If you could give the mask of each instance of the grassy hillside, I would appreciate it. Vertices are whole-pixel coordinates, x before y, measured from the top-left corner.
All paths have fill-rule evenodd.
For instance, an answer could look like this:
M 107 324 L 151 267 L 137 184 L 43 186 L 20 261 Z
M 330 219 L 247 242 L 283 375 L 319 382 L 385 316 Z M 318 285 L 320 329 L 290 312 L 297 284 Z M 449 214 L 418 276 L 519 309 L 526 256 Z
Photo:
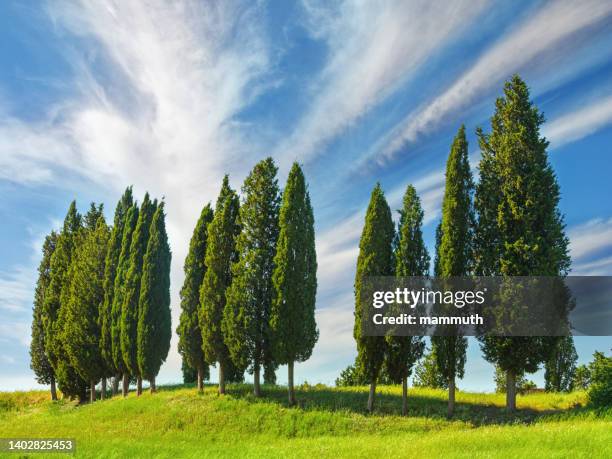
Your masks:
M 51 403 L 44 392 L 0 393 L 0 437 L 64 437 L 77 439 L 77 455 L 83 457 L 349 457 L 521 457 L 612 457 L 612 411 L 596 412 L 583 408 L 584 394 L 533 394 L 518 398 L 520 412 L 512 417 L 503 411 L 504 396 L 495 394 L 457 393 L 457 417 L 451 421 L 445 419 L 445 392 L 414 388 L 409 399 L 410 417 L 397 416 L 401 404 L 399 387 L 381 387 L 376 415 L 366 415 L 363 410 L 367 397 L 367 388 L 338 389 L 323 387 L 303 387 L 297 392 L 300 408 L 287 408 L 283 388 L 265 388 L 265 398 L 256 401 L 250 394 L 250 385 L 230 386 L 230 395 L 217 397 L 214 387 L 207 387 L 205 393 L 199 396 L 191 386 L 162 387 L 156 395 L 146 394 L 139 398 L 132 394 L 126 399 L 118 398 L 83 406 L 63 401 Z

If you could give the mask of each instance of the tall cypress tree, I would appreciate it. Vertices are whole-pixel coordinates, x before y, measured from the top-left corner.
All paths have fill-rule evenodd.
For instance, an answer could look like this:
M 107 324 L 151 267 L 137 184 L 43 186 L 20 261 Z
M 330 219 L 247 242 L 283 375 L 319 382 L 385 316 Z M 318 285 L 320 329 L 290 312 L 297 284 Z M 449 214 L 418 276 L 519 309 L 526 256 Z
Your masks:
M 69 300 L 65 307 L 65 321 L 63 335 L 65 350 L 71 364 L 85 381 L 89 381 L 90 391 L 90 401 L 95 401 L 96 383 L 105 375 L 106 365 L 99 346 L 100 332 L 99 319 L 98 315 L 100 306 L 104 301 L 104 276 L 109 230 L 103 216 L 100 214 L 95 228 L 84 227 L 81 242 L 74 252 L 73 263 L 73 274 L 71 279 Z M 92 208 L 93 212 L 88 213 L 87 216 L 92 220 L 97 212 Z M 86 222 L 91 223 L 86 217 Z
M 477 268 L 479 273 L 506 276 L 564 276 L 569 268 L 568 241 L 565 236 L 563 218 L 558 209 L 560 194 L 556 178 L 547 158 L 547 140 L 540 136 L 540 127 L 544 120 L 543 116 L 530 100 L 528 87 L 519 76 L 515 75 L 505 84 L 503 97 L 497 99 L 495 113 L 491 119 L 492 132 L 488 134 L 478 131 L 483 156 L 480 165 L 480 182 L 477 187 L 475 203 L 478 214 L 477 241 Z M 547 359 L 556 340 L 538 337 L 495 337 L 487 336 L 480 339 L 485 358 L 505 371 L 507 379 L 506 404 L 508 411 L 516 409 L 516 376 L 527 372 L 533 372 Z
M 123 396 L 127 396 L 129 385 L 129 371 L 124 362 L 121 344 L 121 333 L 122 313 L 125 295 L 127 273 L 129 269 L 130 261 L 130 252 L 132 237 L 138 221 L 139 215 L 139 210 L 138 206 L 135 202 L 128 210 L 126 215 L 125 222 L 121 239 L 121 248 L 117 266 L 117 270 L 114 281 L 111 314 L 111 341 L 112 357 L 114 365 L 118 373 L 122 375 L 122 392 Z
M 108 244 L 108 248 L 105 261 L 104 286 L 104 300 L 100 308 L 99 315 L 100 337 L 100 349 L 105 365 L 105 369 L 102 387 L 102 394 L 104 397 L 105 389 L 105 382 L 107 377 L 114 376 L 113 395 L 116 391 L 120 369 L 116 367 L 113 357 L 112 340 L 112 310 L 114 298 L 114 288 L 122 246 L 123 234 L 129 209 L 133 204 L 132 187 L 128 187 L 118 202 L 115 210 L 114 221 Z
M 299 165 L 294 163 L 289 174 L 283 194 L 279 220 L 280 230 L 276 255 L 274 262 L 273 283 L 275 291 L 270 320 L 270 328 L 272 332 L 274 356 L 276 362 L 288 365 L 288 388 L 290 405 L 295 404 L 294 381 L 294 361 L 303 362 L 309 358 L 318 338 L 318 332 L 315 319 L 315 307 L 317 283 L 316 275 L 317 265 L 316 256 L 313 212 L 303 173 Z
M 408 185 L 403 198 L 403 206 L 400 212 L 400 219 L 398 227 L 398 239 L 395 254 L 395 271 L 397 277 L 424 276 L 428 274 L 430 258 L 422 238 L 422 226 L 424 213 L 421 207 L 420 200 L 413 185 Z M 387 343 L 387 353 L 385 361 L 387 372 L 396 383 L 402 382 L 402 415 L 407 415 L 407 380 L 411 373 L 414 365 L 422 356 L 425 344 L 422 336 L 393 336 L 389 335 L 386 337 Z
M 378 377 L 384 362 L 386 347 L 385 337 L 367 336 L 362 336 L 362 321 L 365 313 L 361 299 L 361 291 L 363 279 L 368 276 L 392 276 L 394 272 L 393 244 L 395 231 L 390 209 L 381 187 L 378 183 L 372 192 L 365 218 L 365 222 L 360 241 L 355 280 L 355 312 L 354 337 L 357 343 L 358 354 L 356 363 L 360 372 L 370 384 L 370 389 L 367 408 L 369 412 L 373 411 L 375 392 Z
M 57 400 L 55 375 L 45 349 L 45 332 L 43 320 L 44 318 L 44 304 L 51 277 L 51 259 L 57 244 L 58 234 L 53 230 L 45 239 L 42 250 L 43 256 L 38 268 L 38 278 L 35 290 L 34 301 L 30 352 L 31 361 L 30 366 L 34 372 L 38 383 L 43 384 L 50 384 L 51 400 Z
M 204 263 L 207 267 L 200 290 L 199 324 L 202 335 L 202 348 L 205 360 L 211 363 L 218 362 L 219 374 L 219 393 L 225 393 L 225 384 L 228 370 L 232 365 L 226 343 L 225 331 L 222 327 L 223 314 L 226 303 L 226 292 L 232 281 L 231 266 L 237 259 L 235 240 L 240 231 L 240 227 L 238 223 L 239 205 L 239 199 L 236 193 L 229 186 L 229 177 L 225 175 L 212 220 L 208 227 L 208 236 Z
M 439 240 L 436 264 L 437 275 L 441 277 L 462 276 L 471 275 L 473 268 L 473 209 L 472 198 L 474 187 L 468 157 L 468 145 L 463 124 L 455 137 L 452 145 L 446 168 L 446 181 L 442 209 L 442 218 L 439 231 Z M 448 416 L 452 416 L 454 411 L 455 395 L 455 379 L 463 377 L 466 358 L 467 337 L 445 332 L 445 336 L 432 336 L 432 348 L 436 356 L 438 368 L 447 380 L 449 393 L 448 406 Z
M 137 357 L 137 344 L 138 310 L 144 257 L 147 247 L 152 218 L 157 206 L 157 201 L 151 202 L 148 193 L 146 193 L 139 213 L 138 222 L 133 234 L 130 249 L 130 258 L 129 269 L 126 276 L 121 318 L 120 340 L 121 344 L 121 350 L 124 362 L 131 375 L 135 376 L 137 380 L 137 394 L 140 395 L 142 391 L 142 376 L 139 369 Z
M 191 239 L 189 251 L 184 264 L 185 279 L 180 293 L 181 301 L 181 312 L 179 325 L 176 331 L 179 337 L 178 350 L 187 366 L 196 370 L 197 387 L 200 393 L 203 389 L 203 382 L 204 374 L 208 370 L 202 349 L 202 334 L 199 323 L 200 297 L 200 290 L 207 267 L 205 260 L 208 235 L 208 227 L 213 218 L 213 211 L 209 203 L 202 210 Z
M 82 229 L 82 219 L 76 208 L 76 202 L 72 201 L 65 218 L 62 230 L 58 238 L 56 248 L 51 258 L 50 267 L 51 272 L 49 286 L 45 293 L 43 321 L 46 353 L 53 368 L 58 385 L 63 394 L 71 398 L 78 397 L 83 401 L 86 397 L 87 382 L 83 380 L 71 365 L 65 351 L 63 342 L 64 314 L 62 314 L 63 307 L 69 298 L 69 290 L 72 267 L 72 257 Z
M 573 383 L 578 356 L 574 344 L 574 340 L 571 335 L 560 338 L 556 344 L 552 353 L 545 363 L 545 390 L 553 392 L 570 392 L 573 388 Z
M 164 202 L 162 201 L 156 208 L 150 227 L 147 249 L 143 261 L 143 269 L 138 312 L 137 339 L 137 356 L 139 373 L 150 382 L 151 393 L 156 391 L 155 379 L 161 366 L 168 354 L 172 332 L 171 325 L 170 294 L 170 272 L 171 256 L 165 224 Z
M 227 330 L 226 340 L 232 359 L 239 368 L 247 365 L 254 376 L 254 395 L 260 396 L 260 367 L 268 365 L 277 365 L 273 358 L 271 346 L 270 315 L 274 293 L 272 278 L 279 228 L 278 223 L 280 199 L 276 176 L 277 168 L 270 157 L 257 164 L 246 179 L 242 188 L 243 201 L 240 207 L 240 218 L 241 230 L 235 245 L 240 257 L 232 266 L 232 282 L 227 294 L 227 311 L 224 315 L 224 323 Z

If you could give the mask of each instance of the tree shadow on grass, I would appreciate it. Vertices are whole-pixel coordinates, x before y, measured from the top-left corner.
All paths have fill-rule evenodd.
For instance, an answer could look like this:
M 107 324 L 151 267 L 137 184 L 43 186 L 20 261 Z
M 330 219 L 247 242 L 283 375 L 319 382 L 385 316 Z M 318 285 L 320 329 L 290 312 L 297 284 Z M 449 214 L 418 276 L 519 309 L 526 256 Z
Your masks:
M 560 416 L 578 416 L 591 411 L 577 406 L 572 408 L 539 410 L 531 408 L 521 408 L 513 413 L 506 412 L 505 407 L 484 401 L 481 403 L 458 400 L 455 405 L 455 413 L 452 420 L 467 422 L 474 426 L 516 424 L 530 424 L 537 421 Z M 324 387 L 309 387 L 305 388 L 296 388 L 297 409 L 312 411 L 348 412 L 365 415 L 368 395 L 367 390 L 341 390 Z M 408 391 L 408 416 L 443 420 L 447 419 L 447 401 L 438 397 L 425 395 Z M 235 398 L 247 400 L 254 403 L 263 402 L 272 402 L 287 407 L 288 405 L 286 388 L 281 386 L 262 386 L 262 398 L 256 398 L 252 393 L 252 386 L 247 384 L 229 385 L 227 394 Z M 401 395 L 383 391 L 377 394 L 373 416 L 399 416 L 402 402 Z

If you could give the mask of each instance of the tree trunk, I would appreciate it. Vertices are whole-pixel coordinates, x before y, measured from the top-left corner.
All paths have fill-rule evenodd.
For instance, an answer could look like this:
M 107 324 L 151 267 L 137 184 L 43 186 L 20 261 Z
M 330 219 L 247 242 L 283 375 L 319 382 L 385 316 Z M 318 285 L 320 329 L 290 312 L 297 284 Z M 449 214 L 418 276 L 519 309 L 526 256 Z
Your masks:
M 120 375 L 115 375 L 112 380 L 112 384 L 111 388 L 112 392 L 112 396 L 116 396 L 118 392 L 119 387 L 119 383 Z
M 90 383 L 90 402 L 92 402 L 92 403 L 96 401 L 96 382 L 92 380 Z
M 107 381 L 106 377 L 103 377 L 101 380 L 101 394 L 100 398 L 101 400 L 105 400 L 106 396 L 106 391 Z
M 367 405 L 367 411 L 372 414 L 374 407 L 374 403 L 376 387 L 376 380 L 373 380 L 370 385 L 370 389 L 369 394 Z
M 140 396 L 142 393 L 142 378 L 139 374 L 139 376 L 137 376 L 137 396 Z
M 127 372 L 123 374 L 122 387 L 122 394 L 125 398 L 128 394 L 129 388 L 129 377 L 127 373 Z
M 202 393 L 203 391 L 203 370 L 202 365 L 198 365 L 197 372 L 197 388 L 199 393 Z
M 150 393 L 152 394 L 156 392 L 156 387 L 155 376 L 152 376 L 150 380 Z
M 219 365 L 219 384 L 218 393 L 221 395 L 225 394 L 225 363 L 220 362 Z
M 402 416 L 407 416 L 408 407 L 407 398 L 407 394 L 408 390 L 407 385 L 407 377 L 402 378 Z
M 256 362 L 254 369 L 254 394 L 257 398 L 261 396 L 260 381 L 260 365 Z
M 511 412 L 515 411 L 516 407 L 516 376 L 514 371 L 507 371 L 506 376 L 506 406 L 507 410 Z
M 52 376 L 50 386 L 51 398 L 53 401 L 57 401 L 57 394 L 55 378 L 53 377 Z
M 294 385 L 294 362 L 290 361 L 288 364 L 288 398 L 289 406 L 294 406 L 296 403 Z
M 455 378 L 453 377 L 449 379 L 448 395 L 449 393 L 448 400 L 448 404 L 447 415 L 449 418 L 453 416 L 454 412 L 455 404 Z

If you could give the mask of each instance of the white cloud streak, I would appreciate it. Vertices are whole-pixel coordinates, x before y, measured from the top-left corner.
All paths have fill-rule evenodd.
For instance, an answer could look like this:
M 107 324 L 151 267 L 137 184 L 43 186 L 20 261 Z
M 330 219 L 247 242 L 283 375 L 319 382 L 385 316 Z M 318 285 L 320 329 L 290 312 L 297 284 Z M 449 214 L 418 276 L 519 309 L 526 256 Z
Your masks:
M 570 241 L 570 253 L 573 260 L 582 260 L 606 248 L 612 249 L 612 218 L 607 219 L 597 218 L 589 221 L 583 224 L 577 225 L 569 229 L 568 234 Z
M 600 0 L 590 0 L 576 3 L 570 0 L 550 2 L 504 37 L 483 54 L 469 70 L 462 75 L 444 92 L 405 118 L 395 129 L 396 133 L 378 155 L 377 160 L 383 163 L 394 157 L 404 145 L 415 141 L 423 134 L 430 132 L 451 116 L 466 108 L 478 98 L 498 87 L 501 81 L 513 73 L 521 70 L 546 53 L 565 55 L 572 52 L 570 47 L 560 45 L 574 34 L 585 29 L 612 14 L 612 3 Z
M 611 124 L 612 124 L 612 95 L 590 105 L 579 108 L 557 118 L 548 123 L 544 127 L 544 135 L 551 140 L 551 148 L 558 148 L 566 144 L 583 138 Z
M 323 2 L 304 2 L 313 35 L 326 41 L 331 54 L 321 75 L 313 85 L 313 101 L 291 136 L 277 148 L 278 156 L 291 152 L 291 156 L 284 156 L 280 161 L 290 161 L 297 159 L 303 162 L 315 157 L 326 144 L 357 121 L 362 116 L 382 101 L 395 89 L 409 79 L 425 60 L 450 38 L 469 25 L 488 2 L 484 0 L 438 3 L 419 0 L 410 1 L 394 0 L 385 2 L 371 1 L 344 1 L 334 8 Z

